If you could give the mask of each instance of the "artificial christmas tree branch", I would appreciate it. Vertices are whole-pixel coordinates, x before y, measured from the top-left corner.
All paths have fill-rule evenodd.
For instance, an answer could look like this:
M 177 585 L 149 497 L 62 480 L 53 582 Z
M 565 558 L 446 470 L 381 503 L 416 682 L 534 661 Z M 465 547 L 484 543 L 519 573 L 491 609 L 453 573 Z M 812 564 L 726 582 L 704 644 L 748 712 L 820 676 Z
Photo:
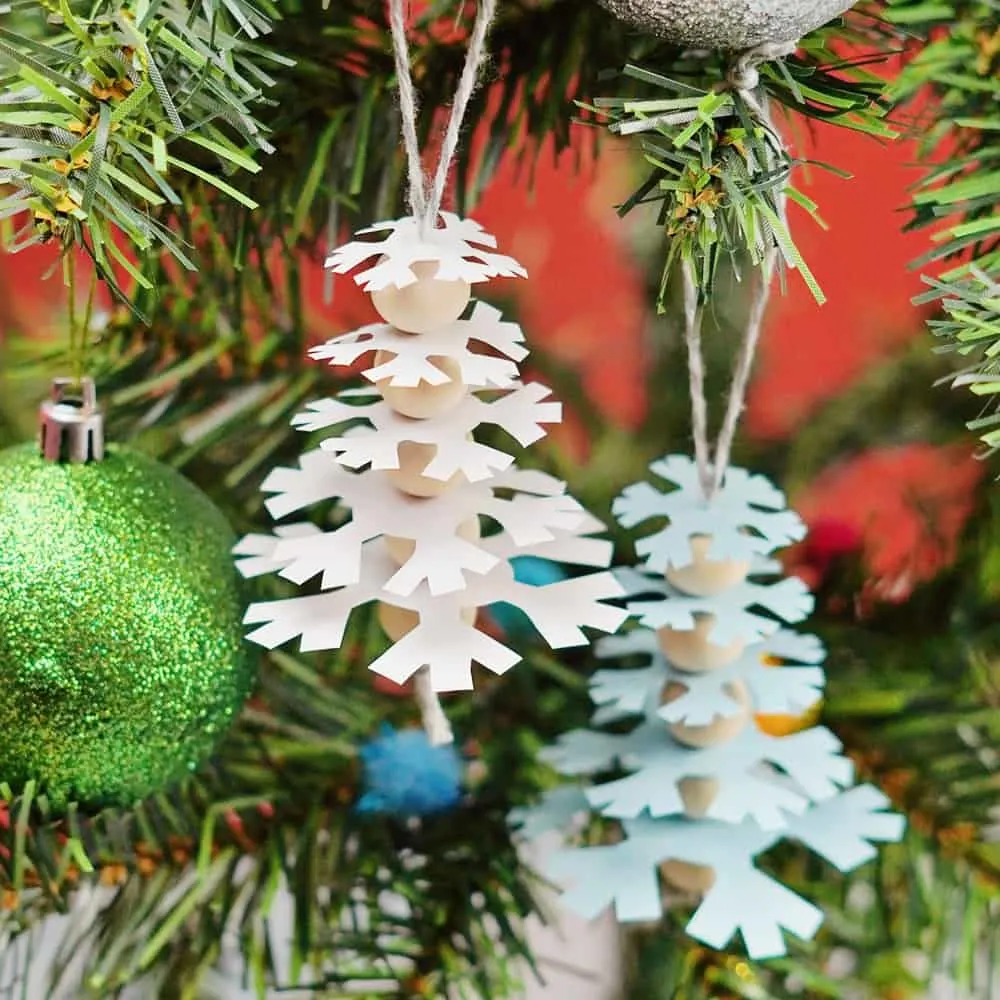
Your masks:
M 596 115 L 607 120 L 612 133 L 639 136 L 638 145 L 650 169 L 642 185 L 618 209 L 623 216 L 641 204 L 658 204 L 657 220 L 668 239 L 659 302 L 661 309 L 667 281 L 677 260 L 690 269 L 701 298 L 710 298 L 720 260 L 746 257 L 757 266 L 767 248 L 780 250 L 782 266 L 796 268 L 818 301 L 824 296 L 796 247 L 784 211 L 784 199 L 794 200 L 821 224 L 818 207 L 788 183 L 794 164 L 762 103 L 720 62 L 687 65 L 680 61 L 673 77 L 646 67 L 627 65 L 621 76 L 641 93 L 629 97 L 597 98 L 589 108 Z M 803 56 L 763 65 L 754 77 L 765 98 L 808 117 L 890 139 L 898 135 L 884 120 L 888 107 L 885 83 L 864 68 L 866 60 L 845 60 L 834 55 L 833 45 L 844 38 L 836 27 L 814 33 L 803 42 Z M 864 33 L 865 41 L 886 40 L 876 34 Z
M 326 7 L 318 0 L 286 0 L 260 10 L 247 0 L 197 8 L 176 0 L 135 21 L 131 0 L 105 0 L 95 8 L 81 2 L 48 9 L 35 4 L 17 5 L 0 54 L 0 98 L 18 109 L 0 113 L 0 134 L 9 146 L 2 162 L 18 191 L 4 203 L 5 215 L 29 206 L 36 216 L 19 243 L 51 240 L 90 248 L 107 280 L 114 277 L 113 261 L 141 286 L 150 279 L 109 241 L 114 228 L 124 232 L 142 261 L 163 247 L 186 267 L 197 266 L 200 228 L 182 209 L 197 189 L 214 192 L 198 222 L 206 221 L 233 244 L 235 267 L 251 266 L 250 236 L 267 244 L 282 239 L 315 241 L 328 230 L 331 210 L 341 222 L 391 211 L 398 203 L 401 179 L 398 161 L 375 154 L 398 130 L 390 95 L 395 77 L 384 15 L 355 2 Z M 473 95 L 467 117 L 488 123 L 485 144 L 473 152 L 468 143 L 458 159 L 454 190 L 459 208 L 474 201 L 514 135 L 516 145 L 554 138 L 558 149 L 568 144 L 572 104 L 603 93 L 597 75 L 641 57 L 662 76 L 678 70 L 696 85 L 716 72 L 711 58 L 692 62 L 674 50 L 637 39 L 596 7 L 570 0 L 505 4 L 491 38 L 497 85 Z M 777 99 L 824 121 L 886 134 L 876 102 L 881 85 L 858 66 L 835 63 L 828 42 L 856 37 L 856 29 L 832 27 L 805 41 L 806 59 L 764 68 L 767 89 Z M 420 101 L 437 108 L 453 93 L 461 68 L 461 43 L 438 41 L 429 26 L 436 15 L 432 9 L 412 50 Z M 89 87 L 73 77 L 78 66 L 91 67 L 101 82 Z M 41 82 L 46 89 L 32 105 L 22 103 Z M 425 142 L 434 124 L 424 120 L 420 139 Z M 93 161 L 88 151 L 98 138 L 101 155 Z
M 117 272 L 143 285 L 145 278 L 115 241 L 116 232 L 125 236 L 134 254 L 164 248 L 185 267 L 194 268 L 183 243 L 170 231 L 169 216 L 182 197 L 166 180 L 167 174 L 193 176 L 253 209 L 257 205 L 224 179 L 229 173 L 260 170 L 252 155 L 270 150 L 254 111 L 263 89 L 272 82 L 266 70 L 284 59 L 256 43 L 269 27 L 268 19 L 248 0 L 227 0 L 226 4 L 207 3 L 194 10 L 181 2 L 159 4 L 67 3 L 13 4 L 10 25 L 0 26 L 0 180 L 14 189 L 2 202 L 2 218 L 22 216 L 22 227 L 12 242 L 13 249 L 54 241 L 64 249 L 82 246 L 93 259 L 103 279 L 118 288 Z
M 1000 344 L 1000 144 L 996 106 L 1000 93 L 1000 16 L 994 3 L 959 1 L 942 8 L 909 0 L 893 0 L 886 14 L 892 23 L 924 42 L 891 88 L 895 100 L 902 101 L 929 94 L 934 104 L 920 116 L 929 125 L 922 140 L 922 156 L 936 165 L 930 169 L 914 195 L 912 227 L 931 227 L 934 247 L 916 262 L 919 267 L 948 265 L 924 277 L 931 289 L 916 301 L 939 303 L 944 316 L 931 322 L 931 331 L 942 341 L 937 349 L 972 361 L 952 380 L 955 387 L 966 387 L 983 401 L 981 415 L 967 426 L 978 433 L 991 454 L 1000 444 L 995 400 L 1000 384 L 996 359 Z

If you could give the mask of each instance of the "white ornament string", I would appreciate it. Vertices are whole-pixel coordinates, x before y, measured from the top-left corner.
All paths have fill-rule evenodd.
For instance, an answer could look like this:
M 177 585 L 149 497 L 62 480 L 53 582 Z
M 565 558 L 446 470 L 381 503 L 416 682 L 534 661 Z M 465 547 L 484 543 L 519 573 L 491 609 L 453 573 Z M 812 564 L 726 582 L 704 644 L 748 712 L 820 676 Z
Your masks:
M 429 667 L 423 667 L 416 674 L 414 680 L 415 697 L 421 712 L 422 723 L 430 743 L 436 746 L 454 743 L 454 735 L 449 721 L 443 710 L 439 697 L 433 686 Z
M 711 491 L 712 476 L 708 430 L 707 402 L 705 392 L 705 367 L 701 344 L 702 311 L 700 306 L 697 287 L 689 263 L 682 267 L 685 338 L 688 360 L 689 388 L 691 405 L 692 429 L 696 465 L 702 491 L 707 497 Z
M 435 227 L 443 199 L 449 171 L 457 149 L 460 132 L 471 96 L 475 90 L 478 74 L 486 55 L 486 39 L 496 11 L 497 0 L 480 0 L 457 90 L 453 100 L 451 112 L 442 143 L 442 147 L 432 184 L 423 171 L 417 129 L 417 101 L 410 68 L 409 53 L 405 30 L 405 0 L 390 0 L 390 25 L 399 91 L 403 142 L 408 164 L 410 207 L 424 231 Z
M 751 374 L 768 301 L 778 252 L 776 247 L 772 246 L 766 250 L 760 263 L 754 270 L 756 281 L 733 372 L 722 425 L 712 454 L 708 433 L 708 410 L 705 392 L 705 364 L 702 349 L 702 311 L 698 290 L 690 263 L 682 266 L 685 341 L 688 355 L 689 391 L 691 400 L 692 430 L 696 466 L 705 498 L 710 501 L 721 488 L 730 460 L 734 437 L 744 408 Z M 739 75 L 732 77 L 730 82 L 758 114 L 765 128 L 773 133 L 766 97 L 760 102 L 747 90 L 737 84 L 748 68 L 741 66 Z M 778 217 L 785 222 L 785 197 L 782 192 L 778 197 Z
M 743 411 L 751 373 L 765 313 L 770 296 L 771 281 L 777 251 L 772 247 L 765 255 L 756 272 L 758 286 L 754 292 L 735 367 L 722 427 L 717 440 L 711 489 L 713 495 L 720 489 L 725 472 L 729 464 L 732 446 L 739 420 Z
M 751 374 L 768 301 L 777 251 L 770 247 L 759 266 L 755 269 L 757 280 L 734 369 L 722 425 L 712 454 L 708 433 L 707 402 L 705 392 L 705 366 L 701 342 L 702 308 L 698 300 L 698 291 L 689 264 L 682 267 L 685 329 L 685 339 L 687 350 L 694 450 L 699 479 L 706 499 L 711 500 L 721 487 L 730 461 L 732 445 L 745 402 Z
M 417 100 L 410 69 L 409 49 L 406 34 L 404 0 L 390 0 L 390 25 L 400 105 L 404 151 L 407 157 L 409 189 L 408 197 L 411 210 L 416 217 L 423 218 L 425 214 L 427 197 L 425 176 L 423 172 L 416 124 L 417 118 Z

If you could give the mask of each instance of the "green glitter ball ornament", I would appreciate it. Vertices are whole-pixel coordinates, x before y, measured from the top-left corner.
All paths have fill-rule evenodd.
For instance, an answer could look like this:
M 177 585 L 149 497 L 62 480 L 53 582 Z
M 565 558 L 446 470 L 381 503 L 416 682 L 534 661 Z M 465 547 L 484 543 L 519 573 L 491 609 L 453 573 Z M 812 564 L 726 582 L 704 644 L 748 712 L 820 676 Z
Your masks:
M 32 778 L 57 810 L 74 801 L 88 809 L 129 805 L 174 783 L 204 763 L 235 718 L 254 682 L 256 657 L 240 635 L 245 601 L 229 552 L 236 540 L 226 519 L 204 494 L 172 469 L 125 448 L 107 448 L 102 461 L 64 462 L 45 459 L 34 444 L 0 451 L 0 780 L 17 789 Z

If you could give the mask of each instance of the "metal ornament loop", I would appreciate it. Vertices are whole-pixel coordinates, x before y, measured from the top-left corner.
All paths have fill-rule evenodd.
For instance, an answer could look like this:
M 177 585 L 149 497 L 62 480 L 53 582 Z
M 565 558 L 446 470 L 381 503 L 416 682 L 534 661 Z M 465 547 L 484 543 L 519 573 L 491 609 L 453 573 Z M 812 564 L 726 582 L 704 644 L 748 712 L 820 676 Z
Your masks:
M 57 378 L 52 381 L 49 399 L 42 403 L 39 410 L 39 444 L 42 456 L 48 461 L 78 464 L 101 461 L 104 457 L 103 416 L 98 407 L 96 388 L 93 379 L 85 378 L 77 381 L 67 378 Z

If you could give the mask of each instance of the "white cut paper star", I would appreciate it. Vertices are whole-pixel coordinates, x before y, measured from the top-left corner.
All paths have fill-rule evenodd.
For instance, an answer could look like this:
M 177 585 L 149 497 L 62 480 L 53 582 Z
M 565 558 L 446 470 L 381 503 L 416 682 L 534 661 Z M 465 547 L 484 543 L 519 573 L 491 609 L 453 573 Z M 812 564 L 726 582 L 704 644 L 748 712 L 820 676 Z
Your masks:
M 432 686 L 438 691 L 472 690 L 472 664 L 476 662 L 500 675 L 520 660 L 520 655 L 462 619 L 462 609 L 503 601 L 521 609 L 553 649 L 586 643 L 581 625 L 613 632 L 625 618 L 625 611 L 602 602 L 621 594 L 613 575 L 605 571 L 536 587 L 516 581 L 509 562 L 501 562 L 459 592 L 433 596 L 425 587 L 407 596 L 390 594 L 385 587 L 398 569 L 381 540 L 366 542 L 362 547 L 361 578 L 353 585 L 315 595 L 251 604 L 244 623 L 258 626 L 247 638 L 270 649 L 299 637 L 302 652 L 340 648 L 351 610 L 376 599 L 418 613 L 418 624 L 371 664 L 370 670 L 401 684 L 422 667 L 429 667 Z
M 502 320 L 500 310 L 483 302 L 477 302 L 470 317 L 417 336 L 401 332 L 387 324 L 372 324 L 334 338 L 310 351 L 310 358 L 327 361 L 334 366 L 351 366 L 367 353 L 383 351 L 393 354 L 393 359 L 363 370 L 362 374 L 373 383 L 385 380 L 392 387 L 413 387 L 423 382 L 439 386 L 450 379 L 430 358 L 447 357 L 458 365 L 462 382 L 471 389 L 489 388 L 502 389 L 511 388 L 517 380 L 517 363 L 529 353 L 523 345 L 524 335 L 517 323 Z M 477 342 L 503 355 L 502 357 L 471 351 L 470 342 Z
M 383 221 L 358 231 L 357 236 L 386 233 L 381 240 L 354 240 L 336 250 L 328 256 L 325 266 L 336 273 L 348 273 L 373 258 L 378 258 L 377 263 L 355 275 L 354 281 L 369 293 L 390 287 L 404 288 L 419 280 L 411 265 L 424 261 L 438 262 L 435 277 L 440 280 L 463 280 L 470 283 L 482 282 L 495 277 L 527 277 L 527 271 L 511 257 L 493 251 L 497 241 L 476 222 L 448 212 L 440 212 L 444 226 L 423 232 L 419 221 L 412 217 Z

